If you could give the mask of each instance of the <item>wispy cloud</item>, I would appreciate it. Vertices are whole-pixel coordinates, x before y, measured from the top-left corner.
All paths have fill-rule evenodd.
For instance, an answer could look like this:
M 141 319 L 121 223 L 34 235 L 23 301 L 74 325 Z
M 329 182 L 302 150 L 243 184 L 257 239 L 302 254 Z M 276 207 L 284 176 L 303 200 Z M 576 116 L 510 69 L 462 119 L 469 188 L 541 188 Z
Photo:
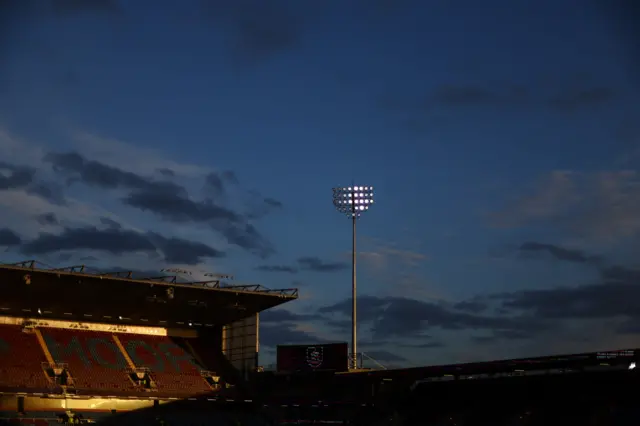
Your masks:
M 154 148 L 146 148 L 145 145 L 151 146 L 153 141 L 139 141 L 135 144 L 111 137 L 103 136 L 77 129 L 71 129 L 71 140 L 73 148 L 79 153 L 87 158 L 98 159 L 103 163 L 114 167 L 126 170 L 134 170 L 139 174 L 152 176 L 157 170 L 164 170 L 165 172 L 193 178 L 201 178 L 215 170 L 211 168 L 187 162 L 180 162 L 167 158 Z
M 504 227 L 521 227 L 544 226 L 559 230 L 570 236 L 593 242 L 610 243 L 620 239 L 637 235 L 640 231 L 640 178 L 635 171 L 608 171 L 593 173 L 584 173 L 565 171 L 556 171 L 546 174 L 528 191 L 523 195 L 517 195 L 502 208 L 489 215 L 490 223 L 495 226 Z
M 104 252 L 116 257 L 125 253 L 161 253 L 165 263 L 191 265 L 222 257 L 228 247 L 219 248 L 177 235 L 167 235 L 161 221 L 194 227 L 203 224 L 230 244 L 261 255 L 271 250 L 271 243 L 262 236 L 255 225 L 244 212 L 217 204 L 211 199 L 193 200 L 191 180 L 202 182 L 216 173 L 222 176 L 226 185 L 237 185 L 237 178 L 232 171 L 218 172 L 212 169 L 165 159 L 161 153 L 148 149 L 140 149 L 113 139 L 98 137 L 86 132 L 74 131 L 72 139 L 80 151 L 52 152 L 36 143 L 18 139 L 2 128 L 0 132 L 0 152 L 12 153 L 0 166 L 0 205 L 3 209 L 3 222 L 24 239 L 20 250 L 26 254 L 47 256 L 62 251 L 81 251 Z M 141 220 L 132 207 L 143 213 L 155 215 L 155 220 Z M 172 170 L 170 177 L 165 173 L 158 174 L 156 170 Z M 96 197 L 93 189 L 100 189 L 100 196 Z M 22 163 L 25 158 L 30 160 L 28 167 Z M 276 202 L 269 197 L 269 206 Z
M 378 269 L 386 269 L 390 267 L 408 267 L 410 268 L 417 267 L 429 260 L 425 254 L 415 251 L 399 249 L 391 246 L 380 244 L 375 244 L 372 250 L 359 252 L 357 255 L 371 267 Z

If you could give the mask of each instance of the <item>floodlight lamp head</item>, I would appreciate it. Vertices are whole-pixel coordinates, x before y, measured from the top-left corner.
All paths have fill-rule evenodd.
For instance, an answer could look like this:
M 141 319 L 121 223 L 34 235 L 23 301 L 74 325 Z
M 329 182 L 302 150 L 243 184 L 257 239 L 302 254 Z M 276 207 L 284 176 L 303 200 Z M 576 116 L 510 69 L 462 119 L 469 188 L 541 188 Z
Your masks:
M 361 214 L 368 210 L 374 202 L 373 195 L 373 187 L 369 186 L 364 186 L 354 185 L 356 186 L 340 187 L 333 188 L 333 203 L 337 210 L 350 218 L 359 218 Z

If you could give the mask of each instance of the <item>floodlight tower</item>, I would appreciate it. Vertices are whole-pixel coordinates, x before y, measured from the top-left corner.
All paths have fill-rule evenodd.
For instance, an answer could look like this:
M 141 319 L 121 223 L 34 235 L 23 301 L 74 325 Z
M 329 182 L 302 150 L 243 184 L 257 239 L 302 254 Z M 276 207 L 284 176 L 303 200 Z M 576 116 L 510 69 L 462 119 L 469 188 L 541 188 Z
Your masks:
M 370 208 L 373 203 L 373 187 L 369 186 L 350 186 L 348 187 L 339 187 L 333 188 L 333 201 L 334 205 L 339 212 L 344 214 L 351 219 L 352 225 L 352 331 L 351 354 L 351 368 L 357 368 L 357 309 L 356 264 L 356 221 L 362 214 Z

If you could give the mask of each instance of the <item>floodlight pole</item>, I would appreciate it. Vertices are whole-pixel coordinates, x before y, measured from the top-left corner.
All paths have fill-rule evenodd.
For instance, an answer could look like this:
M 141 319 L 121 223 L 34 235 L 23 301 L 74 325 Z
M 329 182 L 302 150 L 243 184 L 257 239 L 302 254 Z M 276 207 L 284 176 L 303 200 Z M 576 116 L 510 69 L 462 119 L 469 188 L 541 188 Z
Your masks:
M 357 349 L 357 296 L 356 273 L 356 222 L 357 216 L 353 213 L 352 220 L 352 343 L 352 367 L 357 369 L 358 365 L 357 360 L 358 360 Z
M 350 368 L 357 369 L 358 365 L 357 338 L 357 295 L 356 272 L 356 260 L 357 256 L 356 245 L 356 221 L 364 211 L 368 210 L 374 201 L 373 198 L 373 187 L 365 186 L 352 186 L 346 187 L 337 187 L 333 188 L 333 201 L 334 205 L 339 212 L 346 215 L 351 219 L 352 225 L 352 330 L 351 353 L 349 358 L 350 364 Z

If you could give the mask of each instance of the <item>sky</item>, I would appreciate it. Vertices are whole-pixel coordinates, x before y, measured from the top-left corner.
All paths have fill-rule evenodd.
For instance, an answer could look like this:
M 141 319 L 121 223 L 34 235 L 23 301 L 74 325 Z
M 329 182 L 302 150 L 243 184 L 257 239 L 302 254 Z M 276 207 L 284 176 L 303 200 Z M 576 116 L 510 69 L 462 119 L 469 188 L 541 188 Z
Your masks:
M 640 16 L 632 1 L 508 0 L 430 0 L 227 1 L 1 0 L 0 7 L 0 262 L 34 259 L 58 267 L 82 263 L 98 270 L 120 268 L 144 276 L 174 267 L 185 278 L 198 279 L 210 272 L 232 274 L 236 283 L 259 283 L 269 288 L 299 288 L 300 299 L 261 315 L 262 364 L 272 363 L 275 345 L 350 341 L 350 222 L 332 206 L 332 186 L 373 185 L 376 203 L 358 221 L 359 350 L 390 368 L 640 347 L 640 182 L 640 37 L 634 24 Z

